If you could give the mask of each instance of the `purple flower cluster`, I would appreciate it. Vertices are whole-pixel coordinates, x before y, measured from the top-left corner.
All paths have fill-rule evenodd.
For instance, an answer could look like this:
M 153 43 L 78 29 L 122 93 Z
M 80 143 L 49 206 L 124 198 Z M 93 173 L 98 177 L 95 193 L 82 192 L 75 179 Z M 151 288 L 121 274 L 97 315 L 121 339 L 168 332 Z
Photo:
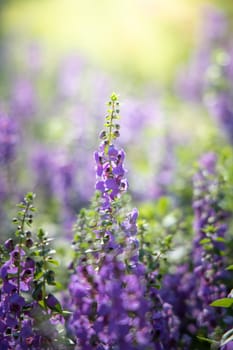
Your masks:
M 47 256 L 49 251 L 47 238 L 41 229 L 38 235 L 39 241 L 35 244 L 30 230 L 25 232 L 25 225 L 30 226 L 32 222 L 32 213 L 34 209 L 32 202 L 33 198 L 33 194 L 28 194 L 19 206 L 23 210 L 19 210 L 17 218 L 13 219 L 18 226 L 15 237 L 7 240 L 4 245 L 4 261 L 1 265 L 0 270 L 0 281 L 1 285 L 0 298 L 0 347 L 2 350 L 57 349 L 66 349 L 58 341 L 59 336 L 56 324 L 62 324 L 63 320 L 61 307 L 59 302 L 54 295 L 46 293 L 46 284 L 54 284 L 54 272 L 48 269 L 49 258 Z
M 194 177 L 194 196 L 193 200 L 194 218 L 194 230 L 195 236 L 193 242 L 191 254 L 191 260 L 189 263 L 179 266 L 175 274 L 165 275 L 161 293 L 162 297 L 174 306 L 174 311 L 181 321 L 180 326 L 181 341 L 185 349 L 189 349 L 194 335 L 198 334 L 199 330 L 207 337 L 213 334 L 216 328 L 224 319 L 224 311 L 219 310 L 209 305 L 215 300 L 226 296 L 226 289 L 223 279 L 227 277 L 224 271 L 225 262 L 224 255 L 225 246 L 224 239 L 227 228 L 224 221 L 228 215 L 218 205 L 218 196 L 219 184 L 217 180 L 216 169 L 216 156 L 212 153 L 207 153 L 200 160 L 200 169 Z
M 180 332 L 179 328 L 180 324 L 179 318 L 175 315 L 173 305 L 162 298 L 157 286 L 155 286 L 157 275 L 157 273 L 150 273 L 147 277 L 147 291 L 150 301 L 150 320 L 152 328 L 152 340 L 154 345 L 153 349 L 158 350 L 163 350 L 167 349 L 176 350 L 179 344 Z
M 24 78 L 18 79 L 19 80 L 14 83 L 12 94 L 10 101 L 10 106 L 9 106 L 11 113 L 16 120 L 23 119 L 31 119 L 35 114 L 37 109 L 36 102 L 36 93 L 34 83 L 28 79 Z
M 115 252 L 103 255 L 100 268 L 96 271 L 92 266 L 88 265 L 78 266 L 76 273 L 72 276 L 70 286 L 70 293 L 72 298 L 73 308 L 73 314 L 70 323 L 70 327 L 74 336 L 77 340 L 77 349 L 112 349 L 113 347 L 117 349 L 144 349 L 150 345 L 150 329 L 147 318 L 147 314 L 149 310 L 147 301 L 144 296 L 145 292 L 143 270 L 141 273 L 139 268 L 135 271 L 128 272 L 125 263 L 119 259 Z
M 15 120 L 7 116 L 0 111 L 0 162 L 1 166 L 6 166 L 13 161 L 16 155 L 16 151 L 18 140 L 17 126 L 16 125 Z
M 216 311 L 213 307 L 209 306 L 211 302 L 226 295 L 226 288 L 223 282 L 224 276 L 224 270 L 225 260 L 223 256 L 225 248 L 224 238 L 227 230 L 227 225 L 223 222 L 226 218 L 227 214 L 218 207 L 218 182 L 216 174 L 216 156 L 212 153 L 208 153 L 201 158 L 200 163 L 201 168 L 194 178 L 194 198 L 193 202 L 194 214 L 194 227 L 196 235 L 193 245 L 193 249 L 194 275 L 198 283 L 197 295 L 200 299 L 202 303 L 200 311 L 197 320 L 199 327 L 206 327 L 209 334 L 213 332 L 219 321 L 220 313 Z
M 233 142 L 233 106 L 232 102 L 233 92 L 232 82 L 233 72 L 233 53 L 231 37 L 228 37 L 228 31 L 229 31 L 226 14 L 218 9 L 212 8 L 208 8 L 205 14 L 198 45 L 187 67 L 181 71 L 179 78 L 178 87 L 179 93 L 185 100 L 204 104 L 209 112 L 215 119 L 217 123 L 224 132 L 232 144 Z
M 33 169 L 35 173 L 35 181 L 36 185 L 41 191 L 41 197 L 47 202 L 48 208 L 52 203 L 59 206 L 60 215 L 59 216 L 59 223 L 63 223 L 64 227 L 68 230 L 70 230 L 73 223 L 75 214 L 78 209 L 78 203 L 75 199 L 74 190 L 78 185 L 77 177 L 78 171 L 77 166 L 77 162 L 61 152 L 41 148 L 34 154 L 33 163 Z
M 108 209 L 110 206 L 110 202 L 118 196 L 119 194 L 127 189 L 127 182 L 124 178 L 125 171 L 123 167 L 123 163 L 125 155 L 123 150 L 118 151 L 113 144 L 106 148 L 104 141 L 100 147 L 99 151 L 95 153 L 95 158 L 97 166 L 97 176 L 101 178 L 96 182 L 96 189 L 101 192 L 103 200 L 103 209 Z
M 21 296 L 23 292 L 32 292 L 32 282 L 35 270 L 35 261 L 28 257 L 26 259 L 26 252 L 18 245 L 14 246 L 13 240 L 10 239 L 4 243 L 8 250 L 14 249 L 10 253 L 10 258 L 1 267 L 0 274 L 2 282 L 0 303 L 1 325 L 1 337 L 0 341 L 1 349 L 30 349 L 31 345 L 39 344 L 38 339 L 32 330 L 32 319 L 30 316 L 30 312 L 33 306 L 33 302 L 27 301 L 25 297 Z
M 199 35 L 199 40 L 193 55 L 187 67 L 183 67 L 178 78 L 178 92 L 180 96 L 189 101 L 194 102 L 198 102 L 202 101 L 206 87 L 206 82 L 207 72 L 212 62 L 214 51 L 224 44 L 227 36 L 227 21 L 223 11 L 213 7 L 208 7 L 204 13 L 203 19 Z
M 133 210 L 121 223 L 117 222 L 116 211 L 114 207 L 114 202 L 127 187 L 127 183 L 124 177 L 125 170 L 123 165 L 124 151 L 118 151 L 112 143 L 113 139 L 119 136 L 119 127 L 116 123 L 119 105 L 117 97 L 114 93 L 111 97 L 109 115 L 106 119 L 106 127 L 110 130 L 101 133 L 101 138 L 105 140 L 101 143 L 99 151 L 95 153 L 97 178 L 96 187 L 100 194 L 99 213 L 99 221 L 95 227 L 96 238 L 102 241 L 99 252 L 94 254 L 94 260 L 92 264 L 83 259 L 79 263 L 71 279 L 69 290 L 72 300 L 73 314 L 68 325 L 77 340 L 77 349 L 126 349 L 142 349 L 150 344 L 148 315 L 149 307 L 145 294 L 144 272 L 143 267 L 138 261 L 138 255 L 134 253 L 138 243 L 135 237 L 137 230 L 136 225 L 137 211 Z M 104 222 L 109 222 L 107 227 L 102 226 Z
M 225 236 L 227 228 L 225 221 L 228 214 L 219 207 L 219 185 L 216 167 L 216 154 L 208 153 L 200 159 L 199 170 L 194 177 L 194 188 L 193 203 L 195 236 L 190 254 L 190 261 L 178 267 L 175 273 L 165 274 L 161 279 L 159 255 L 147 246 L 138 228 L 138 212 L 136 208 L 129 211 L 124 194 L 128 188 L 124 164 L 126 152 L 115 145 L 115 141 L 120 135 L 118 95 L 112 94 L 108 107 L 104 130 L 100 134 L 101 143 L 94 155 L 96 174 L 96 195 L 89 210 L 81 211 L 78 219 L 74 241 L 76 245 L 75 257 L 71 265 L 73 270 L 68 287 L 69 295 L 66 303 L 72 313 L 67 321 L 67 329 L 74 342 L 69 343 L 60 337 L 57 326 L 63 329 L 63 311 L 58 299 L 49 290 L 55 286 L 54 272 L 49 265 L 56 263 L 49 248 L 49 240 L 42 230 L 38 231 L 37 242 L 32 239 L 31 231 L 25 231 L 25 225 L 31 226 L 34 208 L 32 204 L 33 194 L 28 195 L 20 205 L 20 212 L 14 221 L 18 226 L 15 238 L 6 240 L 1 256 L 0 277 L 1 288 L 0 295 L 0 348 L 4 350 L 22 349 L 68 349 L 69 344 L 77 350 L 161 350 L 196 349 L 196 335 L 215 337 L 216 327 L 230 321 L 227 313 L 209 305 L 215 300 L 224 297 L 227 293 L 224 281 L 228 274 L 224 273 L 225 259 Z M 74 160 L 62 152 L 44 149 L 40 151 L 34 159 L 37 186 L 44 189 L 45 195 L 50 201 L 48 207 L 56 200 L 62 208 L 63 216 L 58 218 L 63 222 L 70 219 L 70 212 L 75 213 L 77 202 L 72 200 L 77 182 L 78 167 L 85 159 Z M 164 180 L 164 174 L 171 172 L 167 166 L 160 171 L 164 182 L 157 182 L 162 194 L 170 178 Z M 8 118 L 0 116 L 0 122 L 5 128 L 0 129 L 0 140 L 4 130 L 11 130 Z M 3 137 L 15 151 L 16 143 L 11 142 L 15 137 Z M 169 157 L 172 148 L 168 138 L 167 152 Z M 27 111 L 22 108 L 22 115 L 26 115 Z M 76 91 L 71 89 L 70 96 Z M 86 140 L 81 134 L 82 142 Z
M 217 58 L 213 63 L 212 71 L 213 70 L 217 71 L 218 75 L 219 76 L 215 77 L 210 75 L 207 81 L 207 86 L 208 92 L 207 96 L 205 100 L 206 105 L 210 113 L 215 117 L 216 121 L 228 138 L 231 143 L 233 143 L 233 105 L 232 101 L 233 95 L 233 86 L 232 82 L 233 74 L 233 54 L 232 43 L 229 49 L 228 47 L 222 49 Z
M 68 327 L 75 340 L 77 349 L 134 350 L 146 349 L 150 350 L 175 349 L 178 338 L 178 319 L 174 316 L 172 306 L 168 303 L 164 303 L 155 287 L 157 275 L 149 273 L 145 264 L 139 261 L 139 242 L 137 238 L 137 224 L 138 212 L 136 208 L 128 213 L 124 213 L 118 203 L 121 199 L 121 195 L 127 188 L 127 182 L 125 178 L 125 171 L 123 163 L 125 155 L 123 150 L 118 150 L 112 141 L 119 136 L 120 127 L 117 122 L 119 110 L 119 105 L 117 95 L 113 94 L 109 103 L 110 108 L 106 120 L 107 131 L 102 131 L 100 135 L 102 141 L 99 150 L 94 154 L 96 163 L 96 188 L 99 194 L 99 200 L 94 225 L 87 229 L 93 230 L 95 245 L 89 245 L 88 250 L 82 254 L 73 266 L 74 272 L 71 277 L 69 288 L 72 314 Z M 86 235 L 85 231 L 79 233 Z

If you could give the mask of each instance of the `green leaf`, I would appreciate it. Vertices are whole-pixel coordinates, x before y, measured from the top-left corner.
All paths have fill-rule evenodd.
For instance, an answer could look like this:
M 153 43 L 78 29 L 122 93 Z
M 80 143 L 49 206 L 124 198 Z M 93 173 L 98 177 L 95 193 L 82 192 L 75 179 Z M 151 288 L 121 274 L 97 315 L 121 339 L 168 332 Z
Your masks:
M 70 338 L 64 337 L 60 337 L 56 340 L 55 338 L 55 342 L 59 342 L 57 343 L 62 344 L 69 346 L 69 345 L 72 346 L 72 349 L 74 344 L 75 344 Z
M 211 303 L 210 306 L 219 307 L 223 307 L 228 308 L 232 306 L 233 304 L 233 298 L 220 298 L 222 299 L 218 299 Z
M 219 242 L 226 242 L 226 240 L 222 237 L 218 237 L 214 239 L 216 240 L 214 241 Z
M 56 254 L 56 250 L 52 249 L 51 249 L 47 252 L 50 254 Z M 53 260 L 53 259 L 52 258 L 52 260 Z
M 27 208 L 26 207 L 26 205 L 22 203 L 17 204 L 17 207 L 23 209 Z
M 217 342 L 211 339 L 203 337 L 204 336 L 197 336 L 197 337 L 199 340 L 207 342 L 211 344 L 213 343 L 217 343 Z
M 216 227 L 212 225 L 206 225 L 205 228 L 204 227 L 202 231 L 205 233 L 215 233 L 216 231 Z
M 31 212 L 36 212 L 36 208 L 33 206 L 31 204 L 29 208 Z
M 117 94 L 113 92 L 110 97 L 111 101 L 113 101 L 113 102 L 118 100 L 118 98 Z
M 210 238 L 205 238 L 201 240 L 200 243 L 202 245 L 206 244 L 211 242 Z
M 40 300 L 38 303 L 43 309 L 45 309 L 45 305 L 44 300 Z
M 50 307 L 52 310 L 58 312 L 60 314 L 64 313 L 63 312 L 62 308 L 60 303 L 57 303 L 54 307 Z
M 55 285 L 57 289 L 62 290 L 64 289 L 64 287 L 62 283 L 55 281 L 54 284 Z
M 158 201 L 156 205 L 156 212 L 158 212 L 161 216 L 165 214 L 167 211 L 169 207 L 169 201 L 167 197 L 161 197 Z
M 49 244 L 47 243 L 54 241 L 54 238 L 49 237 L 45 237 L 44 239 L 44 243 L 45 241 L 47 246 Z
M 45 234 L 44 230 L 40 228 L 38 232 L 38 237 L 41 241 L 45 235 Z
M 35 276 L 35 280 L 39 280 L 44 274 L 44 273 L 45 272 L 42 271 L 38 272 Z
M 25 199 L 27 201 L 31 201 L 35 198 L 35 194 L 32 192 L 30 192 L 26 194 Z
M 58 266 L 59 266 L 59 262 L 57 260 L 50 258 L 48 258 L 47 261 L 52 264 Z
M 233 270 L 233 265 L 229 265 L 226 269 L 227 270 Z
M 63 310 L 62 315 L 67 316 L 73 315 L 72 314 L 73 312 L 67 310 Z
M 17 277 L 17 273 L 13 274 L 14 273 L 8 273 L 7 278 L 9 279 L 16 278 Z

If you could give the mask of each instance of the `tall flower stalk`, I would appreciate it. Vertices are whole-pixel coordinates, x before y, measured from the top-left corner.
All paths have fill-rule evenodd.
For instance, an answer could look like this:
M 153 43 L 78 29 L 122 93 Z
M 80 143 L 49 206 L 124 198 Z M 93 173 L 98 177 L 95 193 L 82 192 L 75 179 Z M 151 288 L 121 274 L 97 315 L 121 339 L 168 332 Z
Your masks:
M 108 105 L 109 109 L 105 124 L 106 129 L 100 133 L 101 143 L 99 148 L 94 155 L 96 163 L 96 182 L 97 196 L 94 210 L 79 216 L 74 243 L 79 257 L 75 264 L 69 288 L 72 301 L 71 307 L 73 311 L 69 326 L 77 342 L 76 349 L 138 349 L 151 348 L 151 343 L 149 317 L 149 304 L 146 296 L 146 286 L 144 272 L 145 268 L 139 261 L 139 244 L 137 238 L 137 219 L 138 215 L 137 208 L 128 213 L 122 208 L 123 194 L 126 190 L 128 185 L 125 176 L 125 169 L 123 163 L 125 156 L 124 150 L 118 150 L 114 143 L 119 134 L 120 127 L 118 123 L 119 115 L 119 102 L 116 94 L 112 94 Z M 86 250 L 82 250 L 84 240 L 82 236 L 87 234 L 88 239 L 93 241 Z M 91 215 L 92 221 L 87 222 Z
M 174 317 L 171 305 L 163 302 L 158 293 L 156 282 L 157 275 L 156 271 L 151 272 L 147 265 L 143 261 L 140 251 L 142 247 L 139 243 L 137 222 L 138 216 L 138 209 L 128 210 L 123 194 L 127 191 L 128 184 L 125 175 L 124 161 L 125 155 L 124 150 L 116 148 L 115 141 L 119 136 L 120 127 L 118 123 L 119 115 L 119 102 L 116 94 L 112 94 L 108 106 L 108 112 L 105 123 L 105 129 L 100 134 L 101 142 L 99 148 L 94 154 L 96 165 L 96 195 L 89 210 L 83 210 L 79 215 L 75 231 L 74 244 L 76 251 L 76 257 L 71 266 L 73 270 L 69 287 L 71 302 L 70 306 L 72 313 L 68 326 L 75 341 L 77 350 L 101 349 L 110 350 L 160 350 L 168 348 L 175 349 L 178 319 Z
M 226 287 L 224 283 L 227 277 L 227 273 L 223 270 L 226 263 L 225 252 L 226 246 L 225 241 L 225 237 L 227 229 L 226 220 L 228 213 L 222 209 L 219 204 L 221 195 L 221 185 L 218 178 L 216 162 L 217 162 L 216 154 L 211 153 L 207 153 L 199 160 L 199 168 L 193 179 L 194 238 L 190 254 L 191 258 L 189 262 L 178 267 L 176 273 L 165 276 L 163 286 L 161 293 L 162 297 L 174 306 L 175 313 L 180 318 L 180 342 L 184 349 L 201 349 L 209 345 L 204 342 L 203 346 L 198 340 L 197 335 L 200 339 L 210 337 L 219 341 L 219 329 L 225 322 L 224 316 L 225 312 L 215 308 L 210 304 L 216 299 L 226 297 Z
M 50 247 L 50 240 L 41 228 L 34 239 L 31 230 L 35 208 L 33 203 L 34 199 L 34 193 L 28 193 L 22 202 L 18 204 L 19 210 L 16 217 L 13 220 L 17 227 L 14 237 L 7 240 L 4 245 L 4 249 L 1 254 L 0 283 L 1 287 L 0 298 L 0 313 L 1 317 L 0 326 L 0 348 L 3 350 L 16 350 L 42 349 L 46 350 L 57 349 L 61 350 L 68 349 L 70 342 L 64 338 L 64 331 L 62 335 L 64 312 L 57 298 L 49 290 L 49 286 L 55 285 L 55 273 L 50 264 L 57 264 L 57 261 L 50 256 L 53 252 Z

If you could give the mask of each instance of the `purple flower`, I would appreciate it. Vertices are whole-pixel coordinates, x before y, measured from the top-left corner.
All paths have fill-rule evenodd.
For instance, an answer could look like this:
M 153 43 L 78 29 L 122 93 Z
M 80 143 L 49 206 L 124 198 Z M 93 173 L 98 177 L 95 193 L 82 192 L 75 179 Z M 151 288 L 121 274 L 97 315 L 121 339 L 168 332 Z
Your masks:
M 58 306 L 56 305 L 60 305 L 60 304 L 58 300 L 53 294 L 49 294 L 46 300 L 46 304 L 49 308 L 54 309 Z
M 229 341 L 227 344 L 222 347 L 221 346 L 221 350 L 233 350 L 233 341 Z
M 15 121 L 11 118 L 4 115 L 0 114 L 0 164 L 5 165 L 9 163 L 15 158 L 16 154 L 16 148 L 18 141 L 18 136 L 17 129 Z
M 60 73 L 58 84 L 59 91 L 62 96 L 67 98 L 71 98 L 76 95 L 79 91 L 80 87 L 80 78 L 81 74 L 84 64 L 82 58 L 76 55 L 72 55 L 72 56 L 67 57 L 64 61 L 61 68 Z
M 13 89 L 11 101 L 11 111 L 12 115 L 16 118 L 22 117 L 23 118 L 27 118 L 32 117 L 36 110 L 36 96 L 32 82 L 24 78 L 22 78 L 22 79 L 15 82 L 15 85 Z
M 14 244 L 13 239 L 7 239 L 9 240 L 5 241 L 4 245 L 7 250 L 10 251 L 14 250 Z
M 189 349 L 192 338 L 197 332 L 201 328 L 206 337 L 210 336 L 218 325 L 220 325 L 224 316 L 224 310 L 218 310 L 210 305 L 213 301 L 226 296 L 226 288 L 221 281 L 227 275 L 223 270 L 225 259 L 224 254 L 225 244 L 222 240 L 225 235 L 227 227 L 223 220 L 228 216 L 218 205 L 218 199 L 215 195 L 219 185 L 217 178 L 216 163 L 216 155 L 212 153 L 207 153 L 201 157 L 199 170 L 195 175 L 193 180 L 194 192 L 193 204 L 194 214 L 194 232 L 195 234 L 193 242 L 190 263 L 179 266 L 176 273 L 164 276 L 163 286 L 160 292 L 162 298 L 172 305 L 176 314 L 180 320 L 180 338 L 185 349 Z
M 227 27 L 227 22 L 226 17 L 222 11 L 214 7 L 208 7 L 204 13 L 202 24 L 200 30 L 200 36 L 198 44 L 195 49 L 194 53 L 187 67 L 183 67 L 178 78 L 178 91 L 179 95 L 189 101 L 194 102 L 201 102 L 207 85 L 206 78 L 208 70 L 212 62 L 212 57 L 215 50 L 223 45 L 226 39 Z
M 14 293 L 9 299 L 9 311 L 15 314 L 20 315 L 22 308 L 25 304 L 25 299 L 21 296 L 16 293 Z
M 106 140 L 101 143 L 98 150 L 94 155 L 96 166 L 96 189 L 100 191 L 100 200 L 99 205 L 96 209 L 96 220 L 94 232 L 97 236 L 93 240 L 98 247 L 97 251 L 88 254 L 88 259 L 78 260 L 76 269 L 70 280 L 69 289 L 71 300 L 71 309 L 73 313 L 69 321 L 69 328 L 77 341 L 78 347 L 85 349 L 102 348 L 108 350 L 112 349 L 131 350 L 141 350 L 145 348 L 152 349 L 151 326 L 149 321 L 150 309 L 150 303 L 147 297 L 145 270 L 144 265 L 139 262 L 139 244 L 137 238 L 137 222 L 138 212 L 135 207 L 130 213 L 122 215 L 118 212 L 123 209 L 118 207 L 117 200 L 127 188 L 127 181 L 124 176 L 125 172 L 123 164 L 125 154 L 123 150 L 118 150 L 113 143 L 114 138 L 111 130 L 105 135 Z M 111 116 L 108 122 L 112 123 Z M 112 143 L 108 144 L 108 138 Z

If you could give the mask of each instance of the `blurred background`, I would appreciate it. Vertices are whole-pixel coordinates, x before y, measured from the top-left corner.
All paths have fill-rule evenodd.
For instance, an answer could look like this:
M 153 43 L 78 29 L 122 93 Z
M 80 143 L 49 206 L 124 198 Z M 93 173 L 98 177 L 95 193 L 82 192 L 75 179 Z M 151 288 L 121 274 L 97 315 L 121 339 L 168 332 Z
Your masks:
M 179 0 L 175 1 L 169 0 L 102 0 L 98 1 L 90 0 L 83 1 L 77 0 L 43 0 L 39 1 L 27 0 L 1 0 L 1 30 L 2 38 L 7 37 L 11 40 L 15 40 L 14 45 L 18 46 L 21 41 L 34 41 L 43 47 L 43 51 L 50 64 L 54 64 L 60 59 L 62 54 L 76 50 L 89 59 L 92 64 L 96 64 L 111 73 L 137 82 L 170 83 L 176 74 L 177 66 L 186 60 L 191 49 L 197 38 L 197 29 L 203 15 L 203 11 L 214 5 L 225 9 L 230 16 L 233 11 L 232 6 L 229 1 Z
M 232 48 L 231 43 L 233 7 L 230 1 L 176 0 L 84 0 L 0 0 L 0 195 L 1 201 L 0 216 L 4 227 L 8 227 L 7 223 L 15 202 L 28 190 L 36 191 L 43 221 L 55 231 L 58 226 L 68 234 L 81 207 L 87 205 L 94 191 L 95 181 L 95 165 L 93 161 L 93 153 L 99 144 L 98 135 L 104 123 L 105 103 L 113 90 L 119 93 L 121 102 L 121 134 L 119 145 L 127 150 L 126 167 L 128 171 L 129 187 L 133 200 L 141 206 L 146 216 L 154 213 L 147 208 L 164 195 L 170 196 L 173 205 L 190 203 L 192 194 L 188 187 L 192 174 L 191 170 L 203 152 L 216 151 L 231 146 L 233 138 L 232 105 L 232 81 L 227 81 L 232 73 Z

